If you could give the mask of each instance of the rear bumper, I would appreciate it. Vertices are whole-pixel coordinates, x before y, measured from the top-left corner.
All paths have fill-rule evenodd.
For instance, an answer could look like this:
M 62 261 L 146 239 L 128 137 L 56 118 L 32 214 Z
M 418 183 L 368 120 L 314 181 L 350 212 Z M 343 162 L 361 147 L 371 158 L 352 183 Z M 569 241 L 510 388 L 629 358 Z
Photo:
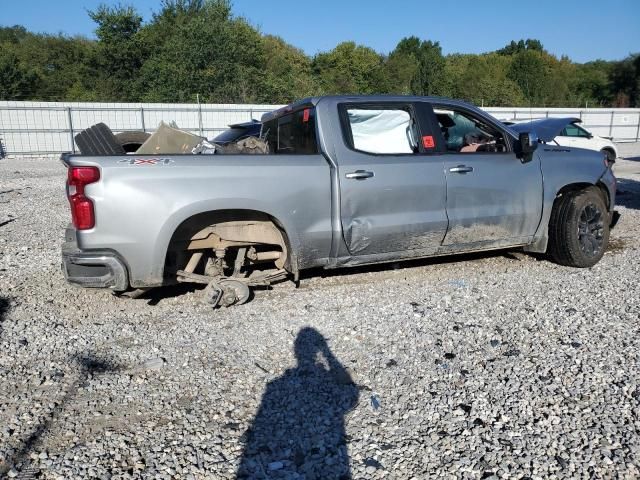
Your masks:
M 86 252 L 79 249 L 75 240 L 75 230 L 67 229 L 65 242 L 62 247 L 62 270 L 67 281 L 72 284 L 83 287 L 92 288 L 109 288 L 119 292 L 128 289 L 128 279 L 127 270 L 124 264 L 113 251 L 90 251 Z

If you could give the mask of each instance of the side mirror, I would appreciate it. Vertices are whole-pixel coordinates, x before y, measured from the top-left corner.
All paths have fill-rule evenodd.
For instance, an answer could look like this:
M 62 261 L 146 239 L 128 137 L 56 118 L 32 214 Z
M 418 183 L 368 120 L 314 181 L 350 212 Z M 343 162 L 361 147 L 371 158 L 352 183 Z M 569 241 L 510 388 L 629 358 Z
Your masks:
M 516 154 L 522 161 L 524 163 L 531 161 L 533 157 L 533 152 L 537 149 L 539 142 L 538 135 L 534 132 L 521 132 L 519 136 L 516 147 Z

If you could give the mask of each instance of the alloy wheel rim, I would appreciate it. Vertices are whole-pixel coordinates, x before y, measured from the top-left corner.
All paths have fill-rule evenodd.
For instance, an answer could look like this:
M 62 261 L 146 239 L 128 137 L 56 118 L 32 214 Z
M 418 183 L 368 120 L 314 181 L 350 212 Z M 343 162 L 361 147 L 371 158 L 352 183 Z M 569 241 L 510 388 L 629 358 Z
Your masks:
M 578 240 L 581 251 L 587 256 L 592 257 L 599 255 L 603 248 L 604 244 L 604 226 L 603 215 L 600 209 L 594 203 L 589 203 L 581 210 L 578 222 Z

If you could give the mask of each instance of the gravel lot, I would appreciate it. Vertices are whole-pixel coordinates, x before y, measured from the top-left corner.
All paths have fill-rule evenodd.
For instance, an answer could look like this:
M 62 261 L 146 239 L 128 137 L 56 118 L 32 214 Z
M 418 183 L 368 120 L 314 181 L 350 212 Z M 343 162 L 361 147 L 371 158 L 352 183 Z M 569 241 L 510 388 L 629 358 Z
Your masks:
M 610 250 L 599 264 L 587 270 L 570 269 L 514 251 L 458 257 L 331 273 L 303 279 L 300 290 L 285 282 L 241 307 L 212 311 L 198 304 L 198 291 L 165 288 L 136 300 L 113 297 L 109 292 L 77 289 L 66 285 L 59 267 L 59 246 L 69 215 L 64 192 L 64 168 L 56 159 L 0 160 L 0 476 L 26 478 L 236 478 L 238 471 L 260 478 L 320 479 L 341 478 L 638 478 L 640 474 L 640 304 L 637 283 L 640 276 L 640 144 L 624 146 L 623 154 L 636 160 L 618 161 L 620 223 L 612 234 Z

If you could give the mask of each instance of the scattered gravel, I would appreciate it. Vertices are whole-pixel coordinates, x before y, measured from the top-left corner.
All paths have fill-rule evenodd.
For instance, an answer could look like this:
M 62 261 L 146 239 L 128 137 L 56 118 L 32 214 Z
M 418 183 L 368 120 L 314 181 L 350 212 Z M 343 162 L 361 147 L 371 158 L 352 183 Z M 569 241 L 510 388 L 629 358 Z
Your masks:
M 640 477 L 640 304 L 637 283 L 640 276 L 640 157 L 635 161 L 619 161 L 621 219 L 604 259 L 592 269 L 570 269 L 518 252 L 500 252 L 332 272 L 315 272 L 296 289 L 288 282 L 262 292 L 244 306 L 211 311 L 198 302 L 199 292 L 186 287 L 158 290 L 136 300 L 113 297 L 108 291 L 77 289 L 66 284 L 60 271 L 59 247 L 69 215 L 63 188 L 65 169 L 54 159 L 4 159 L 0 166 L 0 477 L 61 479 L 80 478 L 237 478 L 319 479 L 346 478 L 634 478 Z

